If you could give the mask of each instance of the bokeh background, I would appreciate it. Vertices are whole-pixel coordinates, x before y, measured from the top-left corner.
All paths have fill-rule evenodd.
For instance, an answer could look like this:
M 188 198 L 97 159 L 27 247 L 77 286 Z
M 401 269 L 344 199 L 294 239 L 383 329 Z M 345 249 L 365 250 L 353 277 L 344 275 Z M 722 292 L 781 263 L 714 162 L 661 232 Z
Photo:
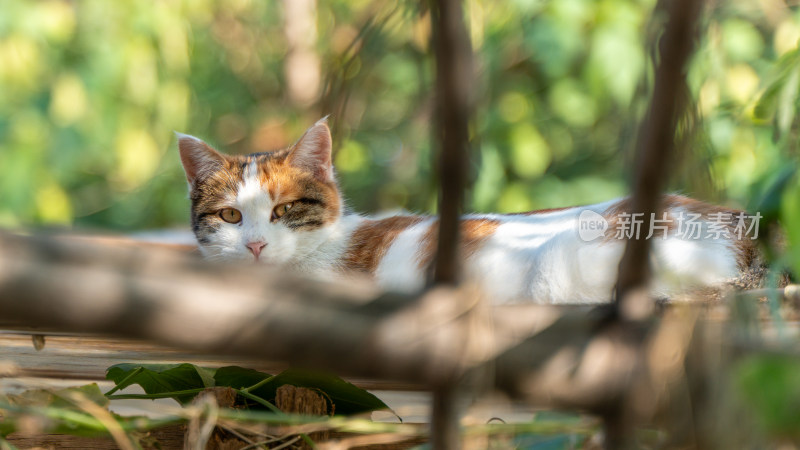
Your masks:
M 436 184 L 431 146 L 433 62 L 428 11 L 420 1 L 334 0 L 160 0 L 3 0 L 0 4 L 0 227 L 60 226 L 123 231 L 184 226 L 188 221 L 188 199 L 172 131 L 194 134 L 231 154 L 262 151 L 289 145 L 318 118 L 331 113 L 338 174 L 350 207 L 367 212 L 399 208 L 428 213 L 436 212 Z M 475 91 L 478 104 L 472 127 L 471 181 L 467 210 L 509 212 L 600 201 L 626 194 L 636 130 L 652 85 L 652 50 L 660 24 L 654 0 L 466 0 L 465 6 L 477 68 Z M 689 153 L 673 165 L 672 190 L 739 207 L 757 207 L 766 193 L 784 217 L 800 217 L 800 191 L 790 176 L 797 153 L 800 11 L 780 1 L 711 1 L 690 73 L 689 95 L 698 102 L 695 113 L 684 121 L 683 138 Z

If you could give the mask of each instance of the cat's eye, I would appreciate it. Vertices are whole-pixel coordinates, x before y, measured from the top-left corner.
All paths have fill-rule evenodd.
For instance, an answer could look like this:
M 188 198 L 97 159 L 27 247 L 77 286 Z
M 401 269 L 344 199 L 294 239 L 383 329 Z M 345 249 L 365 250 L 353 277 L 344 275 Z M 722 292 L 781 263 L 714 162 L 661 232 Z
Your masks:
M 272 215 L 272 220 L 276 220 L 280 218 L 287 212 L 292 208 L 293 204 L 292 202 L 288 202 L 288 203 L 281 204 L 274 208 Z
M 219 214 L 220 218 L 226 222 L 234 224 L 240 223 L 242 219 L 241 212 L 236 209 L 232 208 L 225 208 L 221 210 L 220 209 Z

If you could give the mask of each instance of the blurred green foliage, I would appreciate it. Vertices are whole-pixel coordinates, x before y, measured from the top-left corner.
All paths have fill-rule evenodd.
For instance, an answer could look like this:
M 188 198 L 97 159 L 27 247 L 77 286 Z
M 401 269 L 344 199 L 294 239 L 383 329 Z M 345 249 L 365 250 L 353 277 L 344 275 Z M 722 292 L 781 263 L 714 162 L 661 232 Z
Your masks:
M 179 0 L 153 2 L 141 0 L 4 0 L 0 9 L 0 226 L 65 225 L 123 230 L 186 225 L 188 218 L 186 188 L 175 148 L 173 130 L 195 134 L 229 152 L 262 151 L 288 145 L 319 117 L 332 113 L 337 170 L 350 206 L 361 211 L 401 208 L 435 212 L 436 186 L 431 148 L 433 65 L 428 12 L 419 2 L 331 1 Z M 651 48 L 660 28 L 654 0 L 467 0 L 465 6 L 478 73 L 475 91 L 478 105 L 473 124 L 472 187 L 468 197 L 468 210 L 509 212 L 599 201 L 626 194 L 631 165 L 630 152 L 652 82 Z M 698 50 L 690 71 L 690 91 L 698 106 L 687 158 L 675 164 L 672 188 L 698 197 L 744 206 L 778 171 L 796 160 L 798 88 L 800 84 L 800 11 L 778 3 L 741 0 L 714 4 L 704 17 Z M 795 194 L 784 201 L 787 211 L 800 211 Z
M 761 431 L 774 438 L 790 439 L 796 442 L 800 437 L 800 367 L 800 362 L 793 358 L 777 356 L 752 356 L 742 359 L 734 368 L 733 377 L 739 398 Z

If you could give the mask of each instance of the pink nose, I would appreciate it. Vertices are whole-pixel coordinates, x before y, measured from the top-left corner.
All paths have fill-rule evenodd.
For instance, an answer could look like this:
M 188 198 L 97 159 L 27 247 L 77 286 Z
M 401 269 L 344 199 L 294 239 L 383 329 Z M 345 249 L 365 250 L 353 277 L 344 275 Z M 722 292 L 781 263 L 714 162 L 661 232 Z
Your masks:
M 262 250 L 267 244 L 263 242 L 259 241 L 257 242 L 251 242 L 247 244 L 246 245 L 246 246 L 251 252 L 254 256 L 255 260 L 258 260 L 260 254 Z

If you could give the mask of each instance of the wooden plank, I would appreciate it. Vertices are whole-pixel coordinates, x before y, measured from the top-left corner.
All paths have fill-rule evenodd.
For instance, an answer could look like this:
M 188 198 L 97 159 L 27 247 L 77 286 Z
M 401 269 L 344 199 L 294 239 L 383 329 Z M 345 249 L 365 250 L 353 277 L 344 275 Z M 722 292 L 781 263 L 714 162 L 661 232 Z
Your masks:
M 272 374 L 279 373 L 288 367 L 285 363 L 239 358 L 228 356 L 203 354 L 142 341 L 94 336 L 66 335 L 47 335 L 45 331 L 0 330 L 0 362 L 5 367 L 12 367 L 13 372 L 7 375 L 30 377 L 90 380 L 104 380 L 107 368 L 115 364 L 124 363 L 160 364 L 189 363 L 206 367 L 241 366 Z M 382 380 L 348 379 L 363 389 L 379 390 L 421 390 L 419 386 Z M 37 352 L 32 342 L 32 335 L 45 333 L 45 347 Z
M 131 340 L 76 336 L 45 336 L 45 347 L 39 351 L 35 350 L 30 333 L 0 331 L 0 359 L 13 362 L 19 369 L 20 375 L 36 377 L 99 380 L 105 379 L 105 370 L 115 364 L 130 362 L 146 364 L 156 363 L 163 364 L 188 362 L 207 367 L 220 367 L 230 365 L 242 365 L 271 373 L 275 373 L 286 368 L 285 364 L 268 363 L 249 361 L 221 356 L 204 355 L 184 350 L 178 350 L 150 343 Z
M 158 249 L 173 250 L 179 252 L 193 254 L 199 257 L 200 255 L 197 245 L 179 242 L 170 242 L 166 240 L 156 240 L 145 238 L 138 239 L 126 236 L 112 235 L 88 235 L 65 234 L 56 236 L 58 240 L 78 242 L 83 242 L 119 248 L 131 248 Z
M 33 436 L 28 436 L 13 432 L 6 440 L 19 448 L 38 448 L 66 450 L 76 449 L 101 450 L 117 450 L 119 446 L 110 438 L 91 438 L 58 434 L 44 434 Z M 427 438 L 421 437 L 403 437 L 380 435 L 376 436 L 362 435 L 355 435 L 351 433 L 332 432 L 330 440 L 318 443 L 320 448 L 340 448 L 341 443 L 348 443 L 345 448 L 350 448 L 362 450 L 403 450 L 418 446 L 427 442 Z M 142 442 L 144 449 L 180 450 L 184 449 L 184 437 L 187 428 L 183 425 L 177 425 L 160 428 L 147 433 Z M 215 442 L 210 442 L 208 448 L 223 448 L 219 445 L 214 446 Z M 224 448 L 240 448 L 233 442 L 228 442 L 229 447 Z M 238 441 L 243 446 L 247 444 Z
M 97 437 L 93 438 L 58 434 L 48 434 L 28 435 L 13 433 L 7 437 L 7 441 L 19 448 L 67 449 L 115 450 L 119 448 L 113 439 L 104 437 Z M 143 443 L 150 442 L 157 442 L 159 446 L 153 445 L 143 445 L 143 449 L 151 449 L 178 450 L 183 449 L 185 430 L 185 425 L 178 425 L 160 428 L 147 433 Z

